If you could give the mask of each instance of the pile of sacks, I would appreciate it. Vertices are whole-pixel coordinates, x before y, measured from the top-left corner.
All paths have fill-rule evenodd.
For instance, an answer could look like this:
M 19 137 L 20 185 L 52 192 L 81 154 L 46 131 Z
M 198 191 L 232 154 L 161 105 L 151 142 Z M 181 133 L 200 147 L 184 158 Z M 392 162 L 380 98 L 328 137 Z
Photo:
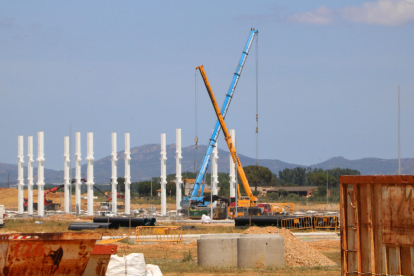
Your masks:
M 144 254 L 140 253 L 134 253 L 121 257 L 116 256 L 118 255 L 112 255 L 107 269 L 106 276 L 128 275 L 141 276 L 162 276 L 161 271 L 157 265 L 146 264 L 145 261 Z

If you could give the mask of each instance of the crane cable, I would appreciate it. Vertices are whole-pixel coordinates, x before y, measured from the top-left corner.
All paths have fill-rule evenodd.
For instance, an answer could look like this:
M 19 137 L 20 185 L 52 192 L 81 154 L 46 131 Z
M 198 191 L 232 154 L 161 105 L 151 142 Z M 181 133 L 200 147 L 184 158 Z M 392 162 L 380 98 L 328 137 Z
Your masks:
M 198 148 L 198 92 L 197 73 L 197 69 L 195 69 L 195 141 L 194 160 L 194 174 L 196 171 L 196 152 Z
M 258 164 L 259 152 L 259 137 L 258 122 L 258 113 L 259 109 L 258 98 L 259 94 L 258 87 L 258 53 L 259 55 L 258 46 L 258 35 L 257 33 L 256 42 L 256 165 L 259 166 Z

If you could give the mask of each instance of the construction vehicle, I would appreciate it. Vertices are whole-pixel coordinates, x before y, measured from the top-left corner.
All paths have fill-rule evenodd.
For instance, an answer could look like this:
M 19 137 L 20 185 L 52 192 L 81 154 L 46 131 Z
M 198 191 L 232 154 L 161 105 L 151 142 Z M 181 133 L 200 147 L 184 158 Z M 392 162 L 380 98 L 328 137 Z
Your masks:
M 61 206 L 61 204 L 59 203 L 52 203 L 54 202 L 50 199 L 51 200 L 46 199 L 46 195 L 50 193 L 53 193 L 64 187 L 64 185 L 60 185 L 58 186 L 53 188 L 45 191 L 44 194 L 44 207 L 46 211 L 53 210 L 58 210 Z M 26 198 L 24 198 L 24 204 L 23 202 L 24 210 L 25 211 L 27 211 L 28 205 L 28 199 Z M 33 203 L 33 209 L 36 210 L 37 210 L 38 206 L 38 203 Z
M 210 159 L 213 149 L 216 145 L 217 139 L 221 129 L 220 121 L 217 121 L 210 139 L 201 165 L 199 170 L 192 190 L 190 190 L 190 194 L 182 199 L 181 206 L 184 208 L 188 208 L 191 204 L 194 208 L 194 206 L 206 207 L 210 204 L 210 197 L 204 197 L 204 185 L 203 181 L 205 177 L 206 172 L 209 165 Z M 238 65 L 233 77 L 231 84 L 222 107 L 221 113 L 224 119 L 228 110 L 229 106 L 235 90 L 243 68 L 249 52 L 253 41 L 258 32 L 256 29 L 252 28 Z M 201 191 L 199 197 L 198 195 L 200 188 L 201 185 Z
M 200 72 L 209 95 L 220 124 L 223 131 L 224 136 L 232 158 L 236 166 L 237 172 L 239 176 L 244 189 L 249 199 L 241 199 L 239 187 L 238 188 L 238 196 L 241 200 L 235 205 L 233 207 L 229 206 L 229 216 L 233 218 L 239 216 L 239 212 L 243 213 L 243 216 L 252 215 L 261 215 L 261 208 L 257 208 L 257 197 L 253 195 L 249 184 L 238 156 L 232 140 L 225 123 L 216 101 L 212 90 L 205 72 L 203 65 L 196 67 Z

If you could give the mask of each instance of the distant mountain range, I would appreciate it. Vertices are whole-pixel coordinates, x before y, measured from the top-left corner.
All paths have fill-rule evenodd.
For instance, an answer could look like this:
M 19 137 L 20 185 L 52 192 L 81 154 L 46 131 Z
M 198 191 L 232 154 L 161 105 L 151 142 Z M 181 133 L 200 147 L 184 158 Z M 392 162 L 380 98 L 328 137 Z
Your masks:
M 373 174 L 396 174 L 398 170 L 398 159 L 365 158 L 356 160 L 349 160 L 342 157 L 335 157 L 320 163 L 309 166 L 315 168 L 329 169 L 336 168 L 346 168 L 358 170 L 364 175 Z M 149 144 L 137 147 L 131 149 L 131 182 L 151 179 L 152 177 L 160 175 L 160 144 Z M 198 171 L 201 161 L 207 147 L 201 144 L 196 151 L 194 146 L 189 146 L 182 149 L 182 171 Z M 94 182 L 97 184 L 110 182 L 111 174 L 111 156 L 107 156 L 94 162 Z M 287 163 L 276 159 L 259 159 L 259 165 L 267 167 L 274 173 L 277 173 L 285 168 L 308 167 L 303 165 Z M 7 183 L 8 173 L 10 176 L 10 183 L 15 184 L 17 180 L 17 165 L 13 164 L 0 163 L 0 183 Z M 218 168 L 219 172 L 229 172 L 229 152 L 218 148 Z M 175 174 L 175 144 L 167 145 L 167 174 Z M 45 183 L 63 183 L 63 171 L 58 171 L 49 169 L 45 169 Z M 401 160 L 402 174 L 414 174 L 414 158 L 406 158 Z M 124 176 L 124 151 L 118 152 L 118 160 L 117 164 L 118 172 L 118 176 Z M 240 154 L 239 157 L 243 166 L 253 165 L 256 164 L 255 159 Z M 86 175 L 87 165 L 82 165 L 82 174 Z M 35 180 L 37 177 L 37 169 L 34 169 Z M 25 168 L 25 179 L 27 176 L 27 168 Z M 196 166 L 194 166 L 194 160 L 196 160 Z

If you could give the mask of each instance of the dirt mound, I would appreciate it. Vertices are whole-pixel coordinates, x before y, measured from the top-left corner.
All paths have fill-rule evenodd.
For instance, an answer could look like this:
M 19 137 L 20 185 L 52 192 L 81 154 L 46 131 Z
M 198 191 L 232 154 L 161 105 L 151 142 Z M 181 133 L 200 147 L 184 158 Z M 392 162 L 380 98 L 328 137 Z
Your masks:
M 340 241 L 338 240 L 322 240 L 318 241 L 312 241 L 308 242 L 309 245 L 318 250 L 327 250 L 336 249 L 340 248 Z
M 281 229 L 274 227 L 267 227 L 263 228 L 255 227 L 251 227 L 242 233 L 244 234 L 270 234 L 277 233 L 281 235 L 284 239 L 285 265 L 295 267 L 300 267 L 304 266 L 308 267 L 317 266 L 336 266 L 336 263 L 331 260 L 322 254 L 307 243 L 302 241 L 294 236 L 289 230 L 285 229 Z

